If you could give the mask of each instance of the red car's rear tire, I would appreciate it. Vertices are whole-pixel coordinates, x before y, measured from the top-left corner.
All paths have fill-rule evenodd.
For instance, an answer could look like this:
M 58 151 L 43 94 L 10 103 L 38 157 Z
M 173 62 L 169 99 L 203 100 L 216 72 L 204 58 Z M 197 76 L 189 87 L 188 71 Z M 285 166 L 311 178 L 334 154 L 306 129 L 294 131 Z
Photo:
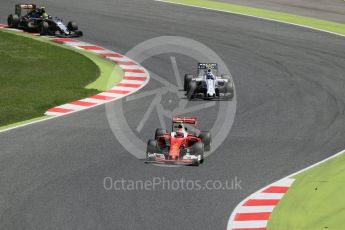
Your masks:
M 157 130 L 156 128 L 155 135 L 155 139 L 157 139 L 157 137 L 166 135 L 168 133 L 166 129 L 158 128 Z
M 210 151 L 211 147 L 211 143 L 212 139 L 211 137 L 211 133 L 207 131 L 204 131 L 200 133 L 198 137 L 201 139 L 204 145 L 204 150 L 206 151 Z

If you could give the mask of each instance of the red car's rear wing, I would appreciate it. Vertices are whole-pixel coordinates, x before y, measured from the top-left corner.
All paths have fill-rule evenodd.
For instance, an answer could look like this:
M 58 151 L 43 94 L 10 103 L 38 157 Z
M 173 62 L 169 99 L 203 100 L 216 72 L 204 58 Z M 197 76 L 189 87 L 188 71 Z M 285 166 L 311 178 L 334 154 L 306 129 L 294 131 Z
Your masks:
M 174 116 L 172 119 L 172 123 L 181 123 L 192 124 L 196 125 L 197 123 L 197 118 L 195 117 L 186 117 L 178 116 Z

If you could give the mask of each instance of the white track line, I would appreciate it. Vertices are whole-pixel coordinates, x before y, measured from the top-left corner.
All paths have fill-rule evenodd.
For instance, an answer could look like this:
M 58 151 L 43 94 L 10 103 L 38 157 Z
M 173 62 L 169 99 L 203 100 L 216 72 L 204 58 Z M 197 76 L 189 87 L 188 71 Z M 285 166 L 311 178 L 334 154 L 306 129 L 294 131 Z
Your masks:
M 303 25 L 294 23 L 287 22 L 279 20 L 263 17 L 250 15 L 250 14 L 241 13 L 225 10 L 216 9 L 212 8 L 199 6 L 191 4 L 186 4 L 163 0 L 155 0 L 156 2 L 160 2 L 165 3 L 178 5 L 192 7 L 209 10 L 215 11 L 232 14 L 245 16 L 255 18 L 271 21 L 281 23 L 287 24 L 291 25 L 305 28 L 319 31 L 335 35 L 345 37 L 345 35 L 317 28 Z

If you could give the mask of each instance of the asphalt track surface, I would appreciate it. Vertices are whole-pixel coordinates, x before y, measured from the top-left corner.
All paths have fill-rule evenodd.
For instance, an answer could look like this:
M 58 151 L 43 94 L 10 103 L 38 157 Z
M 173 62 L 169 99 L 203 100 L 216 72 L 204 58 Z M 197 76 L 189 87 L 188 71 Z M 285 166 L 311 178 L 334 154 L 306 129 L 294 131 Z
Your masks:
M 237 105 L 236 118 L 231 131 L 223 145 L 199 167 L 162 168 L 145 164 L 128 153 L 114 137 L 109 127 L 104 106 L 0 134 L 0 229 L 12 230 L 67 229 L 225 229 L 231 212 L 236 205 L 248 195 L 267 184 L 321 160 L 345 148 L 344 98 L 345 46 L 344 38 L 288 25 L 229 14 L 140 0 L 106 1 L 90 1 L 63 0 L 46 2 L 49 11 L 64 18 L 77 20 L 85 33 L 83 40 L 117 51 L 125 52 L 142 41 L 162 35 L 176 35 L 194 39 L 210 47 L 228 64 L 234 77 L 237 91 Z M 103 187 L 103 180 L 107 175 L 115 179 L 150 180 L 157 175 L 167 179 L 220 180 L 225 181 L 237 177 L 241 180 L 242 190 L 230 191 L 168 191 L 160 189 L 153 191 L 106 191 Z M 164 55 L 145 62 L 144 66 L 171 81 L 171 64 L 168 56 Z M 135 124 L 147 108 L 147 102 L 124 106 L 125 115 Z M 206 129 L 215 112 L 211 109 L 198 114 L 202 128 Z M 177 60 L 181 72 L 190 71 L 194 67 L 182 57 Z M 158 124 L 154 119 L 144 127 L 149 133 L 143 133 L 143 139 L 149 138 Z M 13 10 L 13 2 L 1 1 L 0 14 L 4 15 Z M 159 87 L 157 82 L 152 81 L 144 88 L 144 92 Z
M 343 23 L 345 23 L 345 2 L 342 0 L 288 0 L 219 0 L 223 2 L 238 4 L 266 9 L 294 14 L 327 20 Z

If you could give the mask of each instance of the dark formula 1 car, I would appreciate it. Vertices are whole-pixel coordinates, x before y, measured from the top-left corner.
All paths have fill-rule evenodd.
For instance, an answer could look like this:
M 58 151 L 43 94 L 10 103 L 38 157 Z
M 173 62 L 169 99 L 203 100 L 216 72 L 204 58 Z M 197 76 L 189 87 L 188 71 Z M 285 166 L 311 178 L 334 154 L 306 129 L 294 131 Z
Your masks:
M 185 75 L 184 84 L 184 90 L 188 92 L 186 94 L 189 100 L 190 99 L 200 98 L 204 99 L 215 99 L 215 98 L 228 100 L 232 100 L 234 96 L 234 84 L 231 75 L 222 74 L 221 76 L 218 76 L 218 65 L 215 63 L 199 63 L 198 66 L 197 76 L 192 75 L 188 74 Z
M 83 32 L 78 30 L 78 25 L 74 22 L 69 22 L 67 26 L 64 24 L 62 20 L 56 17 L 52 18 L 50 18 L 45 20 L 42 22 L 40 31 L 41 35 L 50 35 L 58 37 L 79 37 L 83 36 Z
M 165 164 L 192 165 L 198 165 L 204 162 L 204 151 L 209 151 L 211 147 L 211 136 L 209 132 L 201 132 L 196 129 L 197 119 L 194 117 L 172 117 L 172 132 L 168 133 L 168 131 L 164 129 L 157 129 L 156 131 L 154 140 L 149 140 L 147 144 L 147 154 L 146 163 Z M 186 127 L 189 126 L 190 130 Z
M 44 7 L 38 9 L 35 4 L 17 4 L 15 7 L 15 14 L 8 15 L 8 27 L 22 29 L 29 32 L 36 32 L 42 35 L 50 35 L 60 37 L 79 37 L 83 35 L 82 31 L 79 31 L 76 22 L 69 22 L 67 26 L 62 22 L 62 20 L 56 17 L 52 17 L 47 14 Z

